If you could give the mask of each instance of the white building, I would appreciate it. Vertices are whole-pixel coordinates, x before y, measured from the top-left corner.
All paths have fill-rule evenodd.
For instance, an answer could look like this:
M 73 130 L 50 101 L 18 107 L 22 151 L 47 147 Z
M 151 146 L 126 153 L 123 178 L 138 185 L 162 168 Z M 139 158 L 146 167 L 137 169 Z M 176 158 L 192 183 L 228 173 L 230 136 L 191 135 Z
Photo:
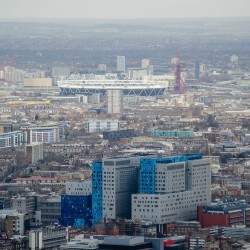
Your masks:
M 36 208 L 36 197 L 34 196 L 19 196 L 17 197 L 12 197 L 11 200 L 11 208 L 15 210 L 17 210 L 17 212 L 24 214 L 30 214 L 35 212 Z
M 67 181 L 66 184 L 66 195 L 91 195 L 92 193 L 92 179 L 88 179 L 84 180 L 77 180 Z
M 140 172 L 140 193 L 132 195 L 132 219 L 137 220 L 147 220 L 160 225 L 174 222 L 180 220 L 189 220 L 197 218 L 197 206 L 202 205 L 209 205 L 211 202 L 211 173 L 210 164 L 208 159 L 198 159 L 172 163 L 156 163 L 154 166 L 148 165 L 147 171 L 152 168 L 155 168 L 149 176 L 146 172 Z
M 128 78 L 128 79 L 133 80 L 141 80 L 143 79 L 150 74 L 150 69 L 148 68 L 130 68 L 127 70 Z
M 123 112 L 123 91 L 121 90 L 109 90 L 107 91 L 108 101 L 108 114 L 117 114 L 121 115 Z
M 141 68 L 148 68 L 150 65 L 150 60 L 148 59 L 142 59 L 141 62 Z
M 70 68 L 66 67 L 54 67 L 53 66 L 52 71 L 51 73 L 52 77 L 69 76 L 70 74 L 70 70 L 71 72 Z
M 238 63 L 238 59 L 239 59 L 237 55 L 232 55 L 230 58 L 230 62 L 234 63 Z
M 107 65 L 105 64 L 98 64 L 98 71 L 101 72 L 106 72 L 107 70 Z
M 117 72 L 125 72 L 126 68 L 125 60 L 125 56 L 117 56 Z
M 116 131 L 120 129 L 120 124 L 118 120 L 108 120 L 104 119 L 106 120 L 91 120 L 87 122 L 86 127 L 87 131 L 91 133 L 91 132 L 106 131 Z
M 148 156 L 127 156 L 129 157 L 117 158 L 109 158 L 103 159 L 102 164 L 102 192 L 103 198 L 102 202 L 103 208 L 102 214 L 103 218 L 104 219 L 131 218 L 131 195 L 136 193 L 138 189 L 138 181 L 139 173 L 140 159 L 150 157 Z

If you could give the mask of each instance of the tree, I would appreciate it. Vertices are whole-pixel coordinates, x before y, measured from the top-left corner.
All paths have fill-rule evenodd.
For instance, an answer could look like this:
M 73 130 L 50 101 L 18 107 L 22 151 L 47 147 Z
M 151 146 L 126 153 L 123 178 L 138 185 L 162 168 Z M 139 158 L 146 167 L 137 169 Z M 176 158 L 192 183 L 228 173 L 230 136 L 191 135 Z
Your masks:
M 218 127 L 218 122 L 216 120 L 215 116 L 214 116 L 210 114 L 209 114 L 206 119 L 206 125 L 209 127 Z

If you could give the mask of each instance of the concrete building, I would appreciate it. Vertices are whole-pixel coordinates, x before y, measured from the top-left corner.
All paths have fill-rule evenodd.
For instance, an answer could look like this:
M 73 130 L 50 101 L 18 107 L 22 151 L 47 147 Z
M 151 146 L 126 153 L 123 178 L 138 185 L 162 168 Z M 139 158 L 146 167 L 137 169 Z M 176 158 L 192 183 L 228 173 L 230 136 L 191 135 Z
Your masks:
M 11 198 L 11 208 L 21 214 L 25 215 L 26 219 L 29 220 L 29 224 L 35 221 L 35 215 L 37 207 L 37 197 L 35 196 L 19 196 Z
M 129 218 L 131 217 L 131 194 L 132 194 L 137 192 L 137 188 L 139 165 L 139 158 L 134 160 L 130 158 L 119 158 L 117 159 L 104 159 L 103 162 L 103 219 Z
M 125 72 L 126 70 L 125 56 L 117 56 L 117 72 Z
M 194 76 L 195 74 L 195 79 L 199 80 L 200 76 L 200 62 L 199 61 L 195 61 L 195 71 Z
M 106 72 L 107 70 L 107 65 L 105 64 L 98 64 L 98 71 L 101 72 Z
M 24 87 L 51 87 L 52 85 L 52 78 L 24 78 Z
M 59 249 L 60 245 L 63 245 L 67 243 L 68 236 L 67 235 L 67 229 L 62 227 L 56 226 L 51 226 L 40 229 L 29 231 L 29 248 L 30 250 L 51 249 Z
M 52 70 L 51 75 L 54 79 L 54 77 L 69 76 L 70 74 L 70 68 L 66 67 L 53 67 Z
M 115 114 L 122 115 L 123 111 L 123 91 L 121 90 L 109 90 L 107 91 L 108 101 L 108 114 Z
M 84 180 L 77 180 L 67 181 L 66 184 L 66 189 L 65 187 L 66 192 L 64 192 L 68 195 L 91 195 L 92 193 L 92 179 L 88 179 Z
M 41 201 L 38 201 L 37 211 L 40 211 L 41 217 L 41 222 L 43 226 L 48 225 L 55 223 L 58 223 L 58 221 L 61 215 L 61 197 L 59 196 L 54 196 L 56 197 L 52 197 L 40 200 Z
M 38 184 L 43 185 L 56 184 L 58 183 L 58 179 L 53 177 L 48 177 L 34 176 L 30 176 L 32 177 L 22 178 L 16 178 L 15 181 L 16 183 L 26 185 L 26 184 L 29 185 L 36 185 Z
M 128 79 L 133 80 L 139 80 L 143 79 L 151 73 L 149 72 L 151 72 L 149 68 L 129 68 L 127 71 L 128 75 Z
M 120 124 L 118 120 L 108 120 L 104 119 L 106 120 L 89 120 L 86 125 L 87 130 L 89 133 L 103 131 L 114 131 L 119 130 L 120 126 Z
M 26 155 L 27 163 L 30 164 L 36 164 L 39 160 L 43 160 L 43 144 L 41 143 L 34 143 L 30 145 L 26 145 Z
M 141 62 L 141 68 L 148 68 L 150 65 L 150 60 L 148 59 L 142 59 Z
M 163 232 L 164 230 L 162 225 L 182 220 L 191 220 L 197 218 L 197 206 L 202 205 L 209 205 L 211 202 L 211 173 L 209 161 L 208 159 L 202 159 L 201 155 L 189 155 L 189 156 L 165 158 L 145 159 L 141 159 L 140 170 L 140 192 L 132 195 L 132 219 L 137 220 L 147 220 L 159 225 L 159 231 Z
M 102 162 L 93 162 L 92 172 L 93 170 L 92 179 L 92 200 L 93 218 L 93 222 L 99 222 L 106 219 L 131 218 L 131 195 L 137 192 L 138 188 L 138 181 L 139 173 L 140 159 L 150 157 L 150 155 L 130 155 L 126 157 L 108 158 L 103 159 Z
M 26 214 L 20 213 L 16 210 L 11 209 L 8 209 L 4 210 L 0 210 L 0 218 L 5 219 L 6 233 L 8 237 L 12 237 L 14 234 L 23 235 L 25 234 L 25 231 L 29 229 L 29 218 Z

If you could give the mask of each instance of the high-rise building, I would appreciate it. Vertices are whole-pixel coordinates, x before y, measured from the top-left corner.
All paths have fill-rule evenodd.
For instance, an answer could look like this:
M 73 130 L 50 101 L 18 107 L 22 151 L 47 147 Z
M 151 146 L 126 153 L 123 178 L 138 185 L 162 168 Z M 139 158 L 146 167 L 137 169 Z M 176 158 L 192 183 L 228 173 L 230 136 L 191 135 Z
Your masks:
M 147 220 L 159 225 L 159 230 L 163 233 L 163 225 L 169 223 L 181 220 L 189 220 L 197 218 L 197 207 L 203 205 L 209 205 L 211 202 L 211 173 L 210 164 L 208 159 L 202 159 L 202 155 L 190 155 L 188 156 L 166 158 L 144 159 L 141 160 L 140 169 L 140 192 L 132 195 L 132 219 L 137 220 Z
M 102 221 L 102 199 L 103 195 L 102 190 L 102 182 L 103 184 L 102 178 L 103 174 L 102 167 L 102 162 L 93 162 L 92 165 L 92 219 L 93 223 L 96 223 Z
M 148 68 L 150 65 L 150 60 L 148 59 L 142 59 L 141 62 L 141 68 Z
M 115 114 L 122 115 L 123 111 L 123 91 L 121 90 L 109 90 L 107 91 L 108 101 L 108 114 Z
M 27 145 L 26 146 L 26 155 L 27 163 L 30 164 L 34 164 L 38 162 L 39 160 L 43 160 L 43 144 L 41 143 L 33 143 L 35 144 Z
M 138 183 L 140 160 L 142 158 L 150 157 L 150 155 L 136 155 L 134 156 L 121 157 L 113 158 L 106 158 L 101 161 L 103 162 L 93 162 L 92 167 L 92 178 L 93 182 L 92 187 L 93 200 L 92 198 L 93 218 L 93 223 L 108 219 L 127 218 L 131 218 L 131 195 L 138 192 Z
M 117 72 L 125 72 L 126 70 L 125 56 L 117 56 Z
M 195 61 L 195 79 L 199 80 L 200 76 L 200 62 L 199 61 Z

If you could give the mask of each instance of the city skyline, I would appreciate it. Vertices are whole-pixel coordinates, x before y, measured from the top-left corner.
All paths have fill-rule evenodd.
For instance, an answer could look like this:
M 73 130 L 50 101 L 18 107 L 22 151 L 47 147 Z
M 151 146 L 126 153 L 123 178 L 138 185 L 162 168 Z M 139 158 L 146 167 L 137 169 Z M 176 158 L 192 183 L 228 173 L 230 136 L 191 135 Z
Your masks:
M 250 16 L 250 2 L 246 0 L 241 0 L 237 1 L 231 0 L 222 0 L 218 1 L 214 0 L 206 0 L 202 1 L 196 0 L 191 0 L 187 1 L 183 0 L 164 0 L 148 1 L 138 0 L 134 1 L 130 0 L 126 1 L 122 1 L 108 0 L 104 1 L 92 0 L 55 0 L 51 1 L 47 0 L 36 0 L 38 1 L 26 0 L 22 1 L 16 0 L 11 0 L 5 1 L 1 4 L 1 19 L 10 18 L 67 18 L 100 19 L 147 18 L 181 18 L 204 17 L 245 17 Z

